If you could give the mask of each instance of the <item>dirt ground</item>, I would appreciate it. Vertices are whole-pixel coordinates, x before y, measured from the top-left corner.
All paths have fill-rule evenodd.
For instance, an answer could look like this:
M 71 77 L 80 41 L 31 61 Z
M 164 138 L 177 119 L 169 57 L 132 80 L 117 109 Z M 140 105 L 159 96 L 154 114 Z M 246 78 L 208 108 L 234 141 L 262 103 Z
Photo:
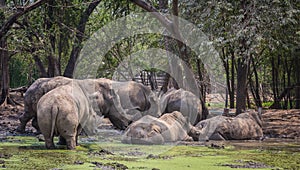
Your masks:
M 264 110 L 262 115 L 263 121 L 263 128 L 264 134 L 268 137 L 275 138 L 279 138 L 300 139 L 300 110 L 293 110 Z M 18 127 L 19 122 L 18 118 L 20 117 L 24 110 L 23 105 L 23 98 L 21 93 L 11 93 L 11 98 L 22 105 L 11 106 L 13 105 L 0 106 L 0 136 L 15 135 L 35 135 L 35 129 L 31 126 L 31 122 L 28 123 L 26 127 L 26 134 L 20 134 L 16 131 L 17 125 Z

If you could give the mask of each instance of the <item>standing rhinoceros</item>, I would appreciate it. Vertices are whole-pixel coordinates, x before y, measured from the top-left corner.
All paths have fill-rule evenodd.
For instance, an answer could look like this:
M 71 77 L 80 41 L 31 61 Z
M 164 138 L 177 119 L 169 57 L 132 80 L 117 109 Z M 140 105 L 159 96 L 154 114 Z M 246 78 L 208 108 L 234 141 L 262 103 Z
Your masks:
M 255 112 L 249 112 L 245 113 L 242 113 L 235 117 L 216 116 L 199 122 L 196 126 L 197 128 L 201 129 L 200 131 L 199 140 L 236 140 L 255 139 L 259 139 L 263 137 L 262 124 L 261 119 L 259 114 Z
M 24 109 L 25 111 L 23 115 L 19 118 L 20 122 L 20 124 L 17 129 L 17 131 L 21 132 L 25 132 L 25 127 L 28 121 L 33 118 L 32 123 L 32 124 L 39 132 L 39 129 L 38 124 L 36 119 L 37 113 L 37 104 L 41 97 L 48 92 L 60 86 L 65 85 L 74 80 L 72 79 L 60 76 L 56 76 L 58 77 L 50 78 L 40 78 L 33 83 L 27 90 L 24 96 Z M 100 79 L 95 79 L 75 80 L 81 83 L 78 83 L 85 92 L 85 94 L 92 93 L 96 91 L 100 88 L 100 85 L 106 84 L 110 84 L 111 80 L 103 78 L 98 78 Z
M 59 76 L 58 77 L 50 78 L 40 78 L 37 80 L 29 87 L 24 95 L 24 108 L 25 112 L 23 114 L 19 119 L 20 120 L 20 124 L 17 129 L 17 131 L 21 132 L 25 132 L 25 127 L 28 121 L 30 121 L 33 117 L 32 124 L 39 132 L 39 128 L 38 125 L 36 121 L 37 109 L 37 104 L 41 97 L 48 92 L 57 87 L 70 83 L 73 80 L 65 77 Z
M 192 126 L 180 112 L 174 111 L 175 112 L 165 114 L 158 118 L 148 115 L 145 116 L 133 123 L 126 129 L 125 133 L 122 138 L 122 143 L 135 144 L 163 144 L 166 142 L 173 142 L 185 140 L 192 141 L 194 137 L 196 139 L 198 134 L 196 128 Z
M 201 101 L 197 96 L 190 92 L 182 89 L 177 89 L 179 90 L 173 89 L 171 89 L 161 96 L 160 104 L 161 102 L 160 110 L 164 113 L 170 113 L 174 111 L 178 111 L 182 113 L 190 122 L 193 125 L 197 124 L 200 120 L 206 119 L 207 115 L 205 111 L 204 113 L 202 107 L 206 107 L 201 105 Z
M 157 117 L 161 116 L 158 110 L 158 105 L 155 94 L 147 87 L 139 83 L 132 81 L 123 82 L 111 81 L 110 83 L 102 84 L 103 86 L 97 92 L 90 96 L 91 100 L 96 102 L 93 105 L 95 110 L 99 110 L 105 117 L 109 118 L 113 125 L 119 129 L 124 130 L 132 122 L 140 118 L 145 115 L 151 115 Z
M 68 84 L 58 87 L 52 90 L 41 97 L 37 105 L 37 118 L 41 133 L 42 133 L 45 139 L 46 148 L 50 149 L 55 147 L 53 141 L 53 136 L 58 135 L 65 139 L 68 149 L 74 149 L 77 143 L 77 138 L 82 128 L 86 128 L 89 131 L 96 128 L 97 124 L 95 114 L 89 102 L 87 95 L 81 87 L 79 81 L 74 81 Z

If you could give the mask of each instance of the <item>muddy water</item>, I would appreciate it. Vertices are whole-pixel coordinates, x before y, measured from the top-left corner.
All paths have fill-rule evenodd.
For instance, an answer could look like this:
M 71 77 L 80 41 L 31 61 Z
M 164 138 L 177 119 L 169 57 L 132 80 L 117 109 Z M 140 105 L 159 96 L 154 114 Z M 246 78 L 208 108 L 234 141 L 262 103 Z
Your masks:
M 238 141 L 226 141 L 225 143 L 233 146 L 237 149 L 255 149 L 266 150 L 285 151 L 296 152 L 300 152 L 300 139 L 282 139 L 271 138 L 261 141 L 248 140 Z
M 241 140 L 219 141 L 213 141 L 213 140 L 206 142 L 180 142 L 176 144 L 172 143 L 173 144 L 167 144 L 171 146 L 171 145 L 175 146 L 176 145 L 207 146 L 211 146 L 213 143 L 217 146 L 232 146 L 237 150 L 258 150 L 279 151 L 284 151 L 291 152 L 300 153 L 300 138 L 293 139 L 277 138 L 267 138 L 261 141 L 259 140 Z M 80 139 L 84 142 L 115 142 L 119 143 L 122 135 L 123 134 L 119 132 L 121 131 L 113 130 L 110 130 L 106 131 L 101 131 L 101 135 L 98 136 L 96 140 L 92 138 L 87 139 L 87 138 Z

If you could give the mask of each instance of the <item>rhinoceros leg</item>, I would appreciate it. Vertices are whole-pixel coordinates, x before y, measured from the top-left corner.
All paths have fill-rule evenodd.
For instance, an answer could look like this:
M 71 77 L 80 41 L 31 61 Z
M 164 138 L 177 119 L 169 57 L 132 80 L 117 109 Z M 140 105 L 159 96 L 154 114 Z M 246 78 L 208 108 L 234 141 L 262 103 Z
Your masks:
M 53 138 L 51 139 L 46 139 L 45 137 L 45 144 L 47 149 L 55 149 L 55 146 L 53 142 Z
M 36 130 L 38 134 L 42 133 L 40 131 L 39 125 L 38 127 L 37 117 L 33 117 L 32 121 L 32 125 Z
M 64 131 L 60 133 L 61 138 L 64 138 L 66 142 L 67 148 L 68 149 L 72 150 L 76 148 L 77 141 L 77 137 L 76 132 L 65 130 Z
M 68 126 L 61 129 L 60 133 L 60 137 L 65 139 L 67 147 L 67 149 L 68 149 L 72 150 L 76 148 L 77 142 L 77 128 L 73 126 L 74 127 L 70 126 Z
M 51 134 L 51 130 L 47 129 L 46 125 L 45 127 L 41 127 L 43 128 L 41 129 L 43 133 L 42 133 L 45 139 L 45 145 L 47 149 L 55 149 L 55 146 L 53 140 L 54 136 L 55 135 Z
M 19 119 L 20 123 L 20 124 L 17 129 L 17 131 L 23 133 L 25 132 L 25 128 L 28 121 L 30 121 L 30 119 L 32 119 L 31 113 L 30 115 L 28 112 L 24 112 L 20 117 Z

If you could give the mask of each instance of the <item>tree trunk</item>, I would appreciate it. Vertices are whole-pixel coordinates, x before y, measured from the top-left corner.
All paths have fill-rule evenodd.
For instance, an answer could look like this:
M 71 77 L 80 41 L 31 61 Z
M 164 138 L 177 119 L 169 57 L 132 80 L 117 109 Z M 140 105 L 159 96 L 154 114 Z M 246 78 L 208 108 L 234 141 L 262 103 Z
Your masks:
M 155 72 L 150 70 L 151 71 L 147 71 L 147 77 L 152 91 L 156 90 L 158 88 L 156 79 L 156 75 Z
M 163 85 L 162 86 L 160 92 L 161 94 L 166 93 L 168 89 L 169 79 L 171 78 L 169 73 L 166 73 L 164 77 Z M 167 10 L 168 8 L 168 0 L 159 0 L 159 10 L 162 11 L 162 12 Z M 169 41 L 167 37 L 165 37 L 163 38 L 164 46 L 166 51 L 169 51 Z M 170 57 L 168 56 L 167 56 L 168 58 Z M 169 65 L 170 67 L 170 64 Z
M 230 102 L 230 108 L 234 108 L 235 106 L 234 107 L 235 101 L 235 55 L 233 50 L 231 49 L 230 48 L 231 58 L 231 80 L 230 85 L 231 83 L 231 88 L 229 92 Z
M 230 80 L 230 76 L 229 63 L 229 59 L 227 53 L 228 55 L 227 51 L 224 50 L 226 50 L 225 47 L 222 47 L 222 59 L 223 65 L 225 69 L 226 81 L 227 87 L 226 89 L 225 108 L 228 108 L 228 93 L 231 89 Z
M 297 49 L 296 49 L 294 53 L 294 58 L 293 56 L 294 60 L 295 70 L 296 81 L 295 94 L 296 92 L 295 97 L 295 109 L 300 109 L 300 73 L 299 75 L 300 71 L 300 48 L 299 48 Z
M 275 85 L 277 85 L 276 81 L 277 77 L 276 79 L 276 73 L 277 69 L 275 63 L 275 57 L 272 57 L 271 60 L 272 76 L 272 86 L 273 96 L 274 104 L 273 104 L 275 108 L 278 108 L 279 102 L 277 100 L 278 97 L 277 96 L 276 90 L 277 86 Z
M 292 63 L 288 62 L 288 57 L 285 57 L 285 64 L 283 64 L 287 67 L 285 67 L 287 75 L 287 87 L 290 87 L 291 85 L 291 75 Z M 288 93 L 287 95 L 287 99 L 286 108 L 290 108 L 289 109 L 293 108 L 293 104 L 291 98 L 291 93 Z
M 204 104 L 206 101 L 207 84 L 206 84 L 204 76 L 202 71 L 201 70 L 201 63 L 200 59 L 197 59 L 197 71 L 199 79 L 200 85 L 200 93 L 203 99 Z
M 72 78 L 75 67 L 76 62 L 78 58 L 80 52 L 82 48 L 82 42 L 84 37 L 86 25 L 87 22 L 89 17 L 97 6 L 101 1 L 102 0 L 97 0 L 90 3 L 88 7 L 81 16 L 81 18 L 77 28 L 76 34 L 72 49 L 70 57 L 68 63 L 64 72 L 64 76 Z
M 256 65 L 254 61 L 254 58 L 252 57 L 250 58 L 251 60 L 254 76 L 255 82 L 255 84 L 252 79 L 252 75 L 253 74 L 249 75 L 249 83 L 250 89 L 254 99 L 255 103 L 257 107 L 257 108 L 262 107 L 262 103 L 260 95 L 260 90 L 258 76 Z
M 60 67 L 58 64 L 58 62 L 56 58 L 57 57 L 55 57 L 51 55 L 49 55 L 48 58 L 48 71 L 47 73 L 48 77 L 54 77 L 60 75 L 59 71 L 59 67 Z
M 0 41 L 0 49 L 1 65 L 2 71 L 1 69 L 2 74 L 1 81 L 1 94 L 0 105 L 4 104 L 5 106 L 9 100 L 9 65 L 9 58 L 7 49 L 6 38 L 2 38 Z
M 37 67 L 40 73 L 40 77 L 48 77 L 48 75 L 44 66 L 42 62 L 38 56 L 37 55 L 33 55 L 34 60 Z
M 247 88 L 247 82 L 248 66 L 248 62 L 245 58 L 243 59 L 239 59 L 238 61 L 237 78 L 237 88 L 236 105 L 236 113 L 237 115 L 245 111 L 246 110 L 246 106 Z
M 56 52 L 56 36 L 54 33 L 50 32 L 49 38 L 50 42 L 50 46 L 51 50 L 48 52 L 50 53 L 48 57 L 48 77 L 54 77 L 60 75 L 61 75 L 59 71 L 60 69 L 59 70 L 60 64 L 59 66 L 56 56 L 55 58 Z M 52 28 L 53 26 L 54 12 L 55 1 L 53 0 L 54 1 L 49 1 L 49 6 L 47 6 L 47 15 L 48 15 L 45 22 L 46 22 L 46 26 L 48 30 L 52 30 L 54 28 Z
M 285 88 L 281 94 L 280 93 L 279 97 L 277 97 L 276 101 L 278 101 L 278 102 L 274 102 L 270 107 L 270 109 L 277 109 L 282 108 L 279 102 L 284 98 L 285 97 L 289 94 L 291 90 L 295 88 L 295 86 L 293 86 Z
M 7 48 L 7 38 L 4 36 L 0 36 L 0 55 L 1 73 L 1 92 L 0 105 L 4 104 L 5 105 L 7 104 L 7 100 L 9 97 L 9 58 Z M 1 25 L 4 23 L 5 17 L 3 12 L 1 11 L 0 15 L 1 15 L 0 21 Z M 1 6 L 6 6 L 6 5 L 5 1 L 1 1 Z

